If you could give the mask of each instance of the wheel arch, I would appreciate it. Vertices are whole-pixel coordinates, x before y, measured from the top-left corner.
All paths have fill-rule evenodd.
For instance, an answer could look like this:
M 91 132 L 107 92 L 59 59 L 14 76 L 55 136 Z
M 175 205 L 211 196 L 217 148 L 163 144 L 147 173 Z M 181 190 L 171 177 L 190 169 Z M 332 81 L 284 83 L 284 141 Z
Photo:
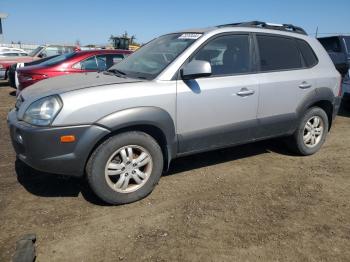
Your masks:
M 329 130 L 331 128 L 334 116 L 334 103 L 335 97 L 331 89 L 329 88 L 319 88 L 312 91 L 314 92 L 309 93 L 299 105 L 297 109 L 298 120 L 302 118 L 304 113 L 309 109 L 316 106 L 322 108 L 326 113 L 328 117 Z
M 130 131 L 138 131 L 146 133 L 155 139 L 161 148 L 164 158 L 164 167 L 167 171 L 171 161 L 177 155 L 177 142 L 174 122 L 170 114 L 161 108 L 153 107 L 139 107 L 135 108 L 131 108 L 115 112 L 98 120 L 95 124 L 108 129 L 110 133 L 101 138 L 93 147 L 86 161 L 87 162 L 91 155 L 97 147 L 109 138 L 118 134 Z

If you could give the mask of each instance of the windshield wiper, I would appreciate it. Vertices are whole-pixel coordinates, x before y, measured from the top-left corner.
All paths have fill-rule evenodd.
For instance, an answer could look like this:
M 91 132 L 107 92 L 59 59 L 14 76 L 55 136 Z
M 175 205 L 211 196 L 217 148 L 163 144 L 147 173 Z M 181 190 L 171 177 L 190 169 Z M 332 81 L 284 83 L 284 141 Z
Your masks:
M 103 73 L 109 74 L 107 73 L 111 73 L 120 77 L 126 78 L 126 73 L 123 72 L 119 70 L 115 69 L 110 69 L 106 71 Z

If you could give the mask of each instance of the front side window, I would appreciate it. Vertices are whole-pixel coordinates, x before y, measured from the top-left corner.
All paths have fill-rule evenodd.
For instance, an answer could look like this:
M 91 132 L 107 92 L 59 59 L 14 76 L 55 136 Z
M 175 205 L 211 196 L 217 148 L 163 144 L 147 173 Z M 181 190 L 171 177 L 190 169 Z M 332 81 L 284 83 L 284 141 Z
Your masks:
M 96 57 L 98 68 L 99 71 L 103 71 L 107 70 L 108 66 L 107 68 L 107 59 L 106 55 L 97 55 Z
M 155 39 L 139 49 L 134 53 L 110 68 L 111 73 L 112 71 L 118 72 L 132 78 L 153 79 L 159 74 L 172 62 L 188 47 L 199 38 L 203 34 L 191 33 L 176 33 L 174 34 L 165 35 Z
M 123 60 L 124 59 L 124 55 L 122 54 L 114 54 L 112 55 L 107 55 L 107 58 L 111 58 L 112 62 L 111 60 L 112 64 L 116 64 Z
M 97 60 L 95 56 L 93 56 L 79 63 L 78 64 L 80 68 L 78 69 L 85 70 L 92 70 L 97 71 L 98 69 Z
M 260 62 L 260 70 L 263 72 L 270 71 L 283 70 L 296 69 L 303 68 L 301 60 L 301 56 L 298 49 L 295 39 L 277 36 L 257 35 L 257 39 L 259 48 Z
M 250 72 L 250 52 L 249 35 L 224 35 L 216 38 L 212 40 L 199 50 L 191 60 L 200 60 L 209 62 L 211 64 L 212 72 L 212 76 L 228 75 L 246 73 Z
M 124 55 L 122 54 L 105 54 L 101 55 L 98 55 L 97 58 L 98 61 L 97 61 L 99 69 L 99 71 L 104 71 L 116 64 L 120 62 L 120 61 L 124 59 Z

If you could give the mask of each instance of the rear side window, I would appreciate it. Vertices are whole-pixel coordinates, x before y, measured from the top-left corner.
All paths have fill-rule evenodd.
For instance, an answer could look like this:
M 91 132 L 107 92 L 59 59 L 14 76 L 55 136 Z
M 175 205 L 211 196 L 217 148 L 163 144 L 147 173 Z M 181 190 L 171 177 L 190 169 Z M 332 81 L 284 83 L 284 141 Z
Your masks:
M 259 48 L 260 60 L 260 70 L 264 72 L 269 71 L 296 69 L 302 68 L 301 56 L 300 54 L 295 40 L 291 38 L 281 37 L 277 36 L 257 35 L 257 39 Z
M 342 52 L 340 41 L 341 40 L 337 37 L 329 37 L 327 38 L 320 38 L 318 39 L 323 46 L 326 50 L 326 51 L 330 52 L 334 52 L 338 53 Z
M 318 63 L 318 60 L 314 52 L 308 43 L 303 40 L 297 39 L 299 40 L 296 40 L 300 51 L 303 57 L 304 62 L 306 67 L 312 67 Z
M 97 71 L 98 69 L 97 60 L 96 62 L 96 57 L 94 56 L 91 57 L 77 64 L 81 65 L 79 69 L 84 70 L 93 70 Z

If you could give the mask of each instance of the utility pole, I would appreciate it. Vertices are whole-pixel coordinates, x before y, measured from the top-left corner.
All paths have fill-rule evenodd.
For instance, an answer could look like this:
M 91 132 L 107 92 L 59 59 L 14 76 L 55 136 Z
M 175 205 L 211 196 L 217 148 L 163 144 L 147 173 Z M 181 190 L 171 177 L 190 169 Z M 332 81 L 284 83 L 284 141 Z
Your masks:
M 3 18 L 4 19 L 6 19 L 8 15 L 5 13 L 0 13 L 0 42 L 1 44 L 4 40 L 2 25 Z

